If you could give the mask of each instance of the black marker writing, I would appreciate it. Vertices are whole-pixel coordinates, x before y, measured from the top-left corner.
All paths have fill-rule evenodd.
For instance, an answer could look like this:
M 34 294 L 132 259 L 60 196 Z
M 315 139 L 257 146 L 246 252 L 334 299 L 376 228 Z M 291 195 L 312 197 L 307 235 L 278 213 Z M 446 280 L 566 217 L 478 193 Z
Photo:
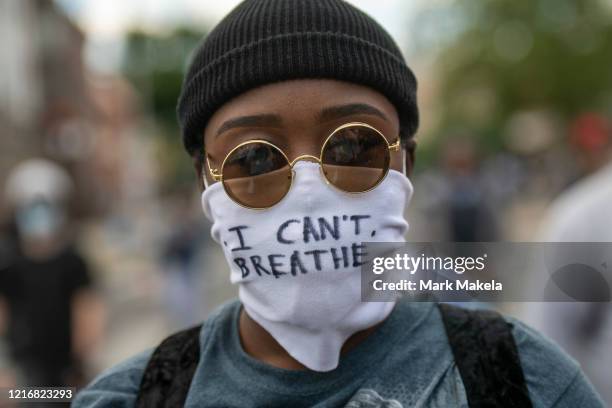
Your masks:
M 285 256 L 286 255 L 274 254 L 272 255 L 268 255 L 268 257 L 272 272 L 275 278 L 279 278 L 281 275 L 285 275 L 287 273 L 285 272 L 279 271 L 277 268 L 283 265 L 282 263 L 278 262 L 277 262 L 275 258 L 284 258 Z
M 319 241 L 320 240 L 320 236 L 312 223 L 311 219 L 307 216 L 308 217 L 304 217 L 303 235 L 303 239 L 306 244 L 310 241 L 310 235 L 311 237 L 311 234 L 315 241 Z
M 319 228 L 321 232 L 321 238 L 322 240 L 326 239 L 326 229 L 334 239 L 337 240 L 340 238 L 339 221 L 339 216 L 333 216 L 333 228 L 324 217 L 318 218 Z
M 338 269 L 340 266 L 340 262 L 343 261 L 343 265 L 344 267 L 348 267 L 349 263 L 347 254 L 348 250 L 348 248 L 344 246 L 341 247 L 342 257 L 337 256 L 337 248 L 331 248 L 330 250 L 335 269 Z
M 329 252 L 326 250 L 310 250 L 312 251 L 307 251 L 303 253 L 306 255 L 313 255 L 313 257 L 315 264 L 315 269 L 318 271 L 322 270 L 321 269 L 321 260 L 320 255 Z
M 296 277 L 297 271 L 296 273 L 296 268 L 300 268 L 299 269 L 302 274 L 308 273 L 301 261 L 298 251 L 294 251 L 290 258 L 291 274 Z
M 240 226 L 233 227 L 228 229 L 228 231 L 233 232 L 235 231 L 238 236 L 238 238 L 240 242 L 240 247 L 234 248 L 231 250 L 232 252 L 242 250 L 247 250 L 252 248 L 248 246 L 245 246 L 244 239 L 243 235 L 241 230 L 246 229 L 249 227 L 247 226 L 242 225 Z
M 351 220 L 355 222 L 355 235 L 359 235 L 360 233 L 360 220 L 370 218 L 370 215 L 352 215 L 350 218 Z
M 353 267 L 358 267 L 364 264 L 366 262 L 362 261 L 362 257 L 363 257 L 367 256 L 367 252 L 363 251 L 366 245 L 353 243 L 351 246 L 353 257 Z
M 246 262 L 244 258 L 234 258 L 234 263 L 240 268 L 242 276 L 243 279 L 247 277 L 248 276 L 250 271 L 246 265 Z
M 296 219 L 291 219 L 286 221 L 279 227 L 279 228 L 277 232 L 277 240 L 279 243 L 288 244 L 292 244 L 296 241 L 294 240 L 289 240 L 284 238 L 282 234 L 283 234 L 284 230 L 292 223 L 299 223 L 300 221 Z
M 255 269 L 255 271 L 260 277 L 262 271 L 266 274 L 270 275 L 270 271 L 269 271 L 262 266 L 261 265 L 261 256 L 257 255 L 254 255 L 250 257 L 252 263 Z

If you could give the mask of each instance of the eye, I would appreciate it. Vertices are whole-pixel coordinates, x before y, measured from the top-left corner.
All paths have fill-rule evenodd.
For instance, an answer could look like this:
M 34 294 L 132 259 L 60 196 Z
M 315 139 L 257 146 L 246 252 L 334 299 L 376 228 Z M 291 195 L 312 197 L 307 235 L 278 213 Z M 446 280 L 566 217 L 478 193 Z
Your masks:
M 236 172 L 249 177 L 267 173 L 276 170 L 284 165 L 283 157 L 276 148 L 265 143 L 257 142 L 247 144 L 235 150 L 228 159 L 225 165 L 225 169 L 235 174 Z
M 387 143 L 382 135 L 373 129 L 366 126 L 356 125 L 337 130 L 327 142 L 324 153 L 323 162 L 329 165 L 357 166 L 362 167 L 384 168 L 388 155 Z
M 272 148 L 270 146 L 263 144 L 250 147 L 246 156 L 245 162 L 250 168 L 249 174 L 254 175 L 262 174 L 273 170 L 277 168 L 276 163 L 276 154 L 272 152 Z
M 349 128 L 337 132 L 330 140 L 327 147 L 329 153 L 338 164 L 351 162 L 356 160 L 363 161 L 364 157 L 364 154 L 367 155 L 369 150 L 376 145 L 376 141 L 364 136 L 361 129 Z

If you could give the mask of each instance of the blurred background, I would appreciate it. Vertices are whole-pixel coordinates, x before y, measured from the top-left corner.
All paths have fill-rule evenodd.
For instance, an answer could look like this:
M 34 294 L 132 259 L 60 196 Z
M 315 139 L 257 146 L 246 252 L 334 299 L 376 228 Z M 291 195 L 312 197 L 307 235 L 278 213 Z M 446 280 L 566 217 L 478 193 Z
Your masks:
M 192 162 L 182 149 L 174 109 L 190 53 L 205 34 L 238 2 L 197 0 L 3 0 L 0 4 L 0 326 L 0 383 L 82 384 L 103 369 L 157 343 L 173 331 L 204 319 L 214 307 L 237 294 L 229 284 L 224 256 L 209 238 L 209 226 L 202 213 Z M 409 211 L 410 241 L 612 241 L 611 143 L 612 129 L 612 3 L 608 0 L 411 0 L 350 1 L 377 19 L 396 39 L 418 79 L 421 117 L 414 182 L 416 196 Z M 609 305 L 562 313 L 533 305 L 499 305 L 505 311 L 525 319 L 555 338 L 581 362 L 602 393 L 612 364 L 597 368 L 602 352 L 612 344 L 612 319 Z M 553 318 L 534 318 L 547 313 L 565 318 L 555 326 Z

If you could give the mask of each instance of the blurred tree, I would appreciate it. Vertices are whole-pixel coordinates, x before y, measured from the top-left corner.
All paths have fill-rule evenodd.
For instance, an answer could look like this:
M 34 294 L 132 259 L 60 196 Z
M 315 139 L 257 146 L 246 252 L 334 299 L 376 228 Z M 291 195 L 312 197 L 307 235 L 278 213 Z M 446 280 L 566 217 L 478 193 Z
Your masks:
M 184 73 L 187 68 L 190 55 L 204 36 L 206 32 L 187 27 L 179 27 L 166 34 L 150 33 L 140 30 L 133 30 L 128 33 L 126 39 L 126 48 L 123 60 L 122 71 L 141 95 L 143 106 L 152 117 L 157 130 L 153 136 L 157 138 L 159 158 L 165 176 L 161 187 L 166 190 L 194 180 L 191 162 L 186 156 L 180 141 L 178 124 L 176 114 L 176 105 L 180 91 Z
M 439 96 L 441 112 L 440 128 L 435 133 L 444 134 L 459 124 L 468 128 L 494 148 L 501 144 L 501 130 L 514 112 L 525 110 L 549 110 L 567 120 L 586 110 L 609 111 L 612 104 L 612 77 L 609 73 L 612 65 L 612 8 L 607 0 L 482 0 L 456 0 L 452 2 L 435 2 L 416 19 L 413 29 L 418 46 L 422 49 L 431 49 L 439 45 L 435 64 L 440 73 Z M 437 21 L 440 31 L 432 33 L 431 25 Z

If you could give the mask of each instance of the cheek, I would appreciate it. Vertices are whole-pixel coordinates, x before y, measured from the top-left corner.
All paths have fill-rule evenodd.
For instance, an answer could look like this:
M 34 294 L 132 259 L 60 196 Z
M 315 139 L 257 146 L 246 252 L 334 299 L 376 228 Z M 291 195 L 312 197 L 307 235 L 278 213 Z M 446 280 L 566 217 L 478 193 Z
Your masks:
M 403 162 L 402 164 L 403 159 L 403 155 L 401 150 L 397 152 L 391 152 L 390 169 L 392 169 L 397 171 L 402 172 L 403 166 Z

